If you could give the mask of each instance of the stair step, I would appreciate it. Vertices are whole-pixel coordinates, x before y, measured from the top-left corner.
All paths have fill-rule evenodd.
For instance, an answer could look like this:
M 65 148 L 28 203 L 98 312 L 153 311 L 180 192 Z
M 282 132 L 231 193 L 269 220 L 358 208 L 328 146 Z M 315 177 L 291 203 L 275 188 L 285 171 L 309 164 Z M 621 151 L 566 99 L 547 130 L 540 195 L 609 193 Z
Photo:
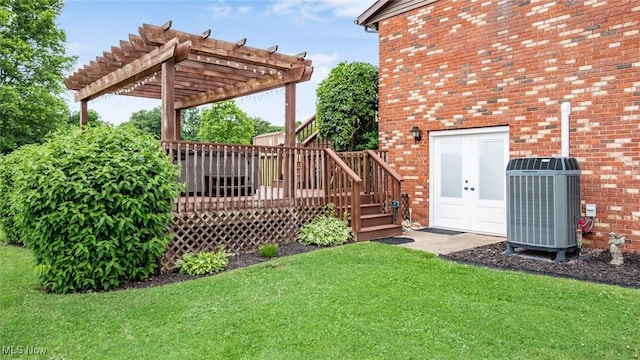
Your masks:
M 396 236 L 402 235 L 402 225 L 388 224 L 390 225 L 381 225 L 361 228 L 358 237 L 358 241 L 364 241 L 377 239 Z
M 361 205 L 362 204 L 366 204 L 373 203 L 373 194 L 367 194 L 361 193 L 360 198 Z
M 360 207 L 360 212 L 361 216 L 363 215 L 380 214 L 382 211 L 382 204 L 377 203 L 379 204 L 361 204 Z
M 360 200 L 361 204 L 369 204 L 374 203 L 375 199 L 375 197 L 380 195 L 381 194 L 367 193 L 361 193 L 360 196 Z M 350 192 L 345 194 L 337 194 L 335 195 L 341 196 L 345 196 L 345 200 L 347 204 L 351 202 L 351 196 Z
M 361 215 L 361 227 L 363 228 L 380 225 L 385 225 L 392 224 L 392 214 L 377 213 L 375 214 L 371 214 Z

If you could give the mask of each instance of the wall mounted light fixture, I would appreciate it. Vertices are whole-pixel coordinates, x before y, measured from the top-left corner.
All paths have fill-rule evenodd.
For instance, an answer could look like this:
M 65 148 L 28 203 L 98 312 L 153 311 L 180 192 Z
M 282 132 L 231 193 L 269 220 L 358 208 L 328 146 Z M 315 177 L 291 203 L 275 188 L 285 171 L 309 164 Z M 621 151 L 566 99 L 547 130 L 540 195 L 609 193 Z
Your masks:
M 415 143 L 416 143 L 421 140 L 421 131 L 417 126 L 413 126 L 411 130 L 411 135 L 414 139 Z

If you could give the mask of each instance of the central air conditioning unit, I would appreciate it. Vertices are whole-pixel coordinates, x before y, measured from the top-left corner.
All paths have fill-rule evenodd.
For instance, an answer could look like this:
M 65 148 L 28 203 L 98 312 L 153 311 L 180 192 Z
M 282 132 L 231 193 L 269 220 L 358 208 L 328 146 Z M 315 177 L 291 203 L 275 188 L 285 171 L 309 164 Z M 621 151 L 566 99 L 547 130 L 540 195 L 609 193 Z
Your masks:
M 550 158 L 518 158 L 510 160 L 506 168 L 507 186 L 507 254 L 514 254 L 517 247 L 533 250 L 556 252 L 556 261 L 561 262 L 566 261 L 566 253 L 578 249 L 576 230 L 580 216 L 580 169 L 576 158 L 560 157 Z

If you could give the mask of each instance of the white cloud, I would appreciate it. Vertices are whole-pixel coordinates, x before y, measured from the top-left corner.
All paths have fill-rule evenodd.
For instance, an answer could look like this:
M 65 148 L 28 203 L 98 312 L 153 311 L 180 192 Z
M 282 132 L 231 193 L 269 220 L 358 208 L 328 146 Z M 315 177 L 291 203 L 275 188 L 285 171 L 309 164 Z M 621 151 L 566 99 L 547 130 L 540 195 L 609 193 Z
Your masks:
M 337 65 L 337 61 L 339 58 L 339 54 L 335 53 L 331 54 L 321 54 L 310 55 L 309 57 L 312 61 L 314 69 L 314 72 L 312 76 L 311 82 L 315 84 L 319 83 L 327 77 L 331 69 Z
M 315 7 L 304 6 L 304 3 L 296 0 L 278 0 L 272 5 L 268 7 L 267 15 L 274 14 L 280 16 L 287 16 L 293 19 L 297 23 L 303 23 L 308 21 L 312 21 L 316 22 L 321 21 L 320 17 L 314 14 L 316 10 Z
M 295 8 L 299 5 L 299 2 L 295 1 L 287 0 L 280 0 L 275 2 L 275 4 L 271 5 L 269 8 L 270 11 L 277 14 L 289 14 L 293 12 Z
M 319 0 L 316 2 L 322 3 L 326 7 L 332 10 L 333 14 L 340 17 L 350 17 L 355 18 L 361 14 L 375 2 L 371 0 Z
M 321 21 L 329 15 L 321 13 L 328 12 L 335 17 L 344 17 L 355 18 L 362 13 L 373 4 L 373 0 L 282 0 L 278 0 L 267 9 L 269 14 L 285 15 L 292 16 L 296 22 L 315 21 Z
M 240 14 L 244 14 L 250 12 L 253 6 L 238 6 L 235 10 L 232 6 L 223 4 L 225 1 L 219 1 L 220 5 L 213 5 L 208 7 L 208 9 L 211 13 L 214 18 L 226 18 L 232 16 L 234 11 Z
M 212 14 L 214 18 L 218 18 L 229 17 L 231 14 L 231 10 L 232 10 L 231 6 L 223 5 L 213 5 L 208 8 L 209 10 Z

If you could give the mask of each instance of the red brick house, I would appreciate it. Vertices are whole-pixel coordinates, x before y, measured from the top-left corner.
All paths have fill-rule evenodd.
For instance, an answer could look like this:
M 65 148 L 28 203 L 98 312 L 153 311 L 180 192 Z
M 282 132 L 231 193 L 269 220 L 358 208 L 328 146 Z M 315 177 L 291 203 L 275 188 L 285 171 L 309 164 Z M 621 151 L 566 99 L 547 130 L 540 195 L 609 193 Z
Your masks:
M 640 252 L 640 2 L 636 0 L 518 0 L 457 1 L 453 0 L 378 0 L 355 21 L 379 36 L 379 130 L 380 150 L 389 150 L 389 163 L 404 177 L 403 192 L 409 194 L 413 220 L 429 226 L 500 235 L 505 235 L 505 166 L 510 158 L 568 155 L 577 159 L 581 169 L 581 198 L 583 215 L 587 204 L 596 204 L 597 214 L 592 233 L 584 237 L 585 246 L 606 248 L 610 231 L 627 236 L 626 252 Z M 562 131 L 561 104 L 570 102 L 568 131 Z M 415 126 L 421 130 L 421 140 L 414 139 L 410 133 Z M 570 139 L 563 152 L 562 137 Z

